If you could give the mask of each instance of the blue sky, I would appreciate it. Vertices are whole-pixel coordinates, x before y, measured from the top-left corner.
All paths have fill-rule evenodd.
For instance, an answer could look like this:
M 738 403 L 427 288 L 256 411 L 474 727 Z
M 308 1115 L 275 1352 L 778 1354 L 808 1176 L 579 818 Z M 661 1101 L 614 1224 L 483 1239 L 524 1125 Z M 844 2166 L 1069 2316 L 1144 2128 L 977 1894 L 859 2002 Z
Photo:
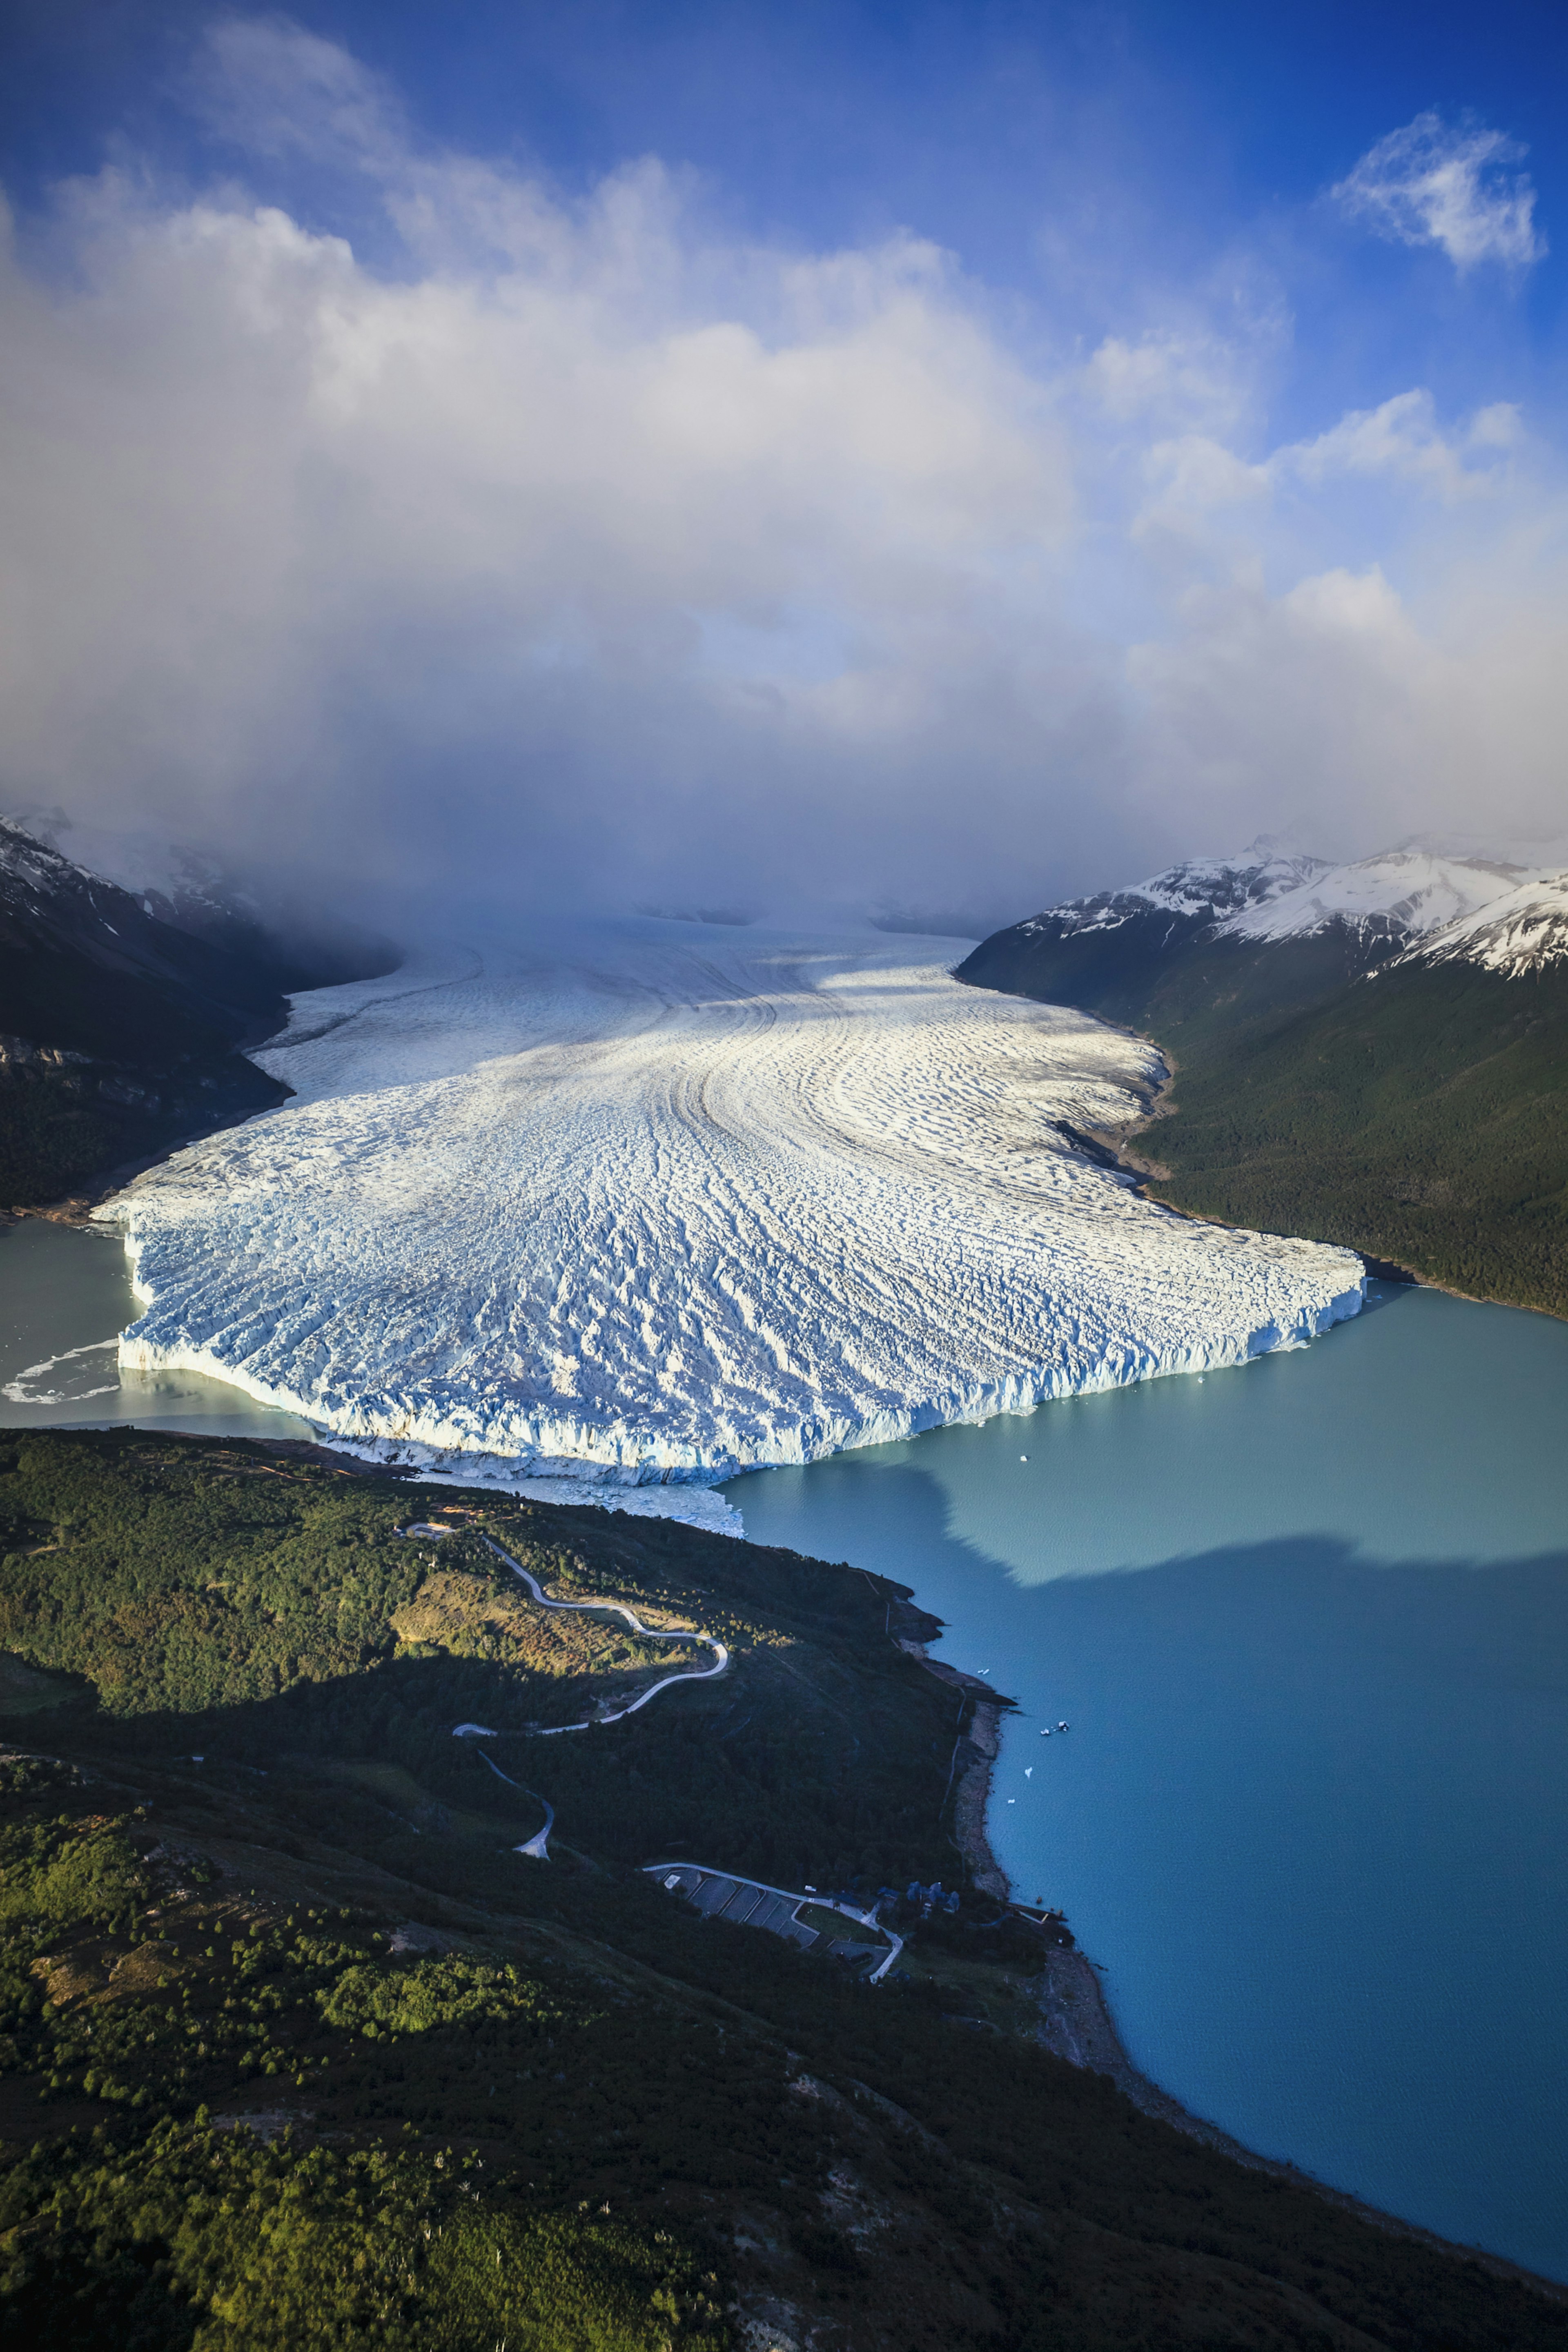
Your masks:
M 454 882 L 497 839 L 581 894 L 814 887 L 790 842 L 828 840 L 850 896 L 993 909 L 1279 824 L 1348 855 L 1409 833 L 1553 829 L 1562 606 L 1563 98 L 1568 17 L 1550 6 L 578 6 L 348 5 L 263 15 L 184 5 L 12 4 L 0 149 L 18 226 L 11 447 L 25 473 L 24 589 L 58 657 L 14 698 L 8 797 L 243 835 L 259 772 L 298 777 L 332 842 L 395 837 L 438 793 Z M 327 341 L 359 388 L 351 432 L 313 375 Z M 39 481 L 37 384 L 47 381 L 58 496 Z M 90 443 L 91 497 L 61 446 L 67 412 Z M 106 681 L 97 714 L 79 708 L 83 666 Z M 416 476 L 419 516 L 387 520 Z

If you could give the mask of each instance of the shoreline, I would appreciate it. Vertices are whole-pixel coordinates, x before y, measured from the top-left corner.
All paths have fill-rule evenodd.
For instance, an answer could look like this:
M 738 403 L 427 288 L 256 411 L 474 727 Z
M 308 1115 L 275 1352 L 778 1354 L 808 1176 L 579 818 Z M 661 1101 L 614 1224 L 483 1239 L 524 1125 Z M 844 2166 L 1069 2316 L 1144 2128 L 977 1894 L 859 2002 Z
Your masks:
M 1190 2110 L 1135 2067 L 1121 2038 L 1101 1979 L 1101 1966 L 1082 1953 L 1051 1946 L 1041 1988 L 1038 2038 L 1047 2049 L 1068 2063 L 1104 2074 L 1145 2115 L 1258 2172 L 1310 2188 L 1401 2236 L 1439 2247 L 1450 2242 L 1408 2221 L 1369 2206 L 1286 2161 L 1263 2157 Z M 975 1702 L 954 1744 L 952 1841 L 975 1887 L 998 1901 L 1012 1904 L 1012 1888 L 988 1842 L 988 1810 L 1000 1748 L 1002 1721 L 1013 1703 L 995 1693 L 991 1683 L 926 1655 L 923 1643 L 903 1641 L 925 1670 Z M 281 1452 L 310 1451 L 333 1470 L 365 1476 L 390 1475 L 447 1484 L 438 1474 L 414 1464 L 395 1465 L 318 1441 L 264 1439 L 256 1441 Z M 530 1497 L 560 1507 L 623 1509 L 626 1490 L 563 1481 L 549 1483 L 563 1490 Z M 1519 2276 L 1560 2297 L 1565 2293 L 1563 2283 L 1545 2279 L 1484 2250 L 1466 2249 L 1501 2275 Z M 657 1496 L 658 1488 L 629 1491 Z
M 1142 2113 L 1254 2172 L 1310 2191 L 1388 2233 L 1445 2252 L 1459 2252 L 1499 2277 L 1523 2283 L 1557 2302 L 1568 2305 L 1568 2283 L 1532 2271 L 1483 2247 L 1460 2244 L 1324 2181 L 1289 2160 L 1265 2156 L 1188 2108 L 1134 2064 L 1121 2036 L 1102 1980 L 1104 1967 L 1074 1944 L 1048 1944 L 1037 2000 L 1042 2020 L 1032 2038 L 1066 2063 L 1103 2075 Z M 1040 1914 L 1018 1903 L 988 1841 L 988 1809 L 1003 1719 L 1015 1705 L 978 1677 L 928 1656 L 924 1644 L 903 1639 L 898 1643 L 941 1680 L 978 1696 L 965 1742 L 973 1751 L 957 1784 L 952 1837 L 978 1888 L 1004 1902 L 1020 1917 L 1038 1926 Z
M 1338 2195 L 1295 2167 L 1263 2157 L 1183 2105 L 1135 2066 L 1120 2035 L 1101 1980 L 1101 1968 L 1075 1944 L 1047 1945 L 1044 1980 L 1038 1997 L 1043 2020 L 1036 2036 L 1050 2053 L 1076 2067 L 1104 2074 L 1142 2112 L 1248 2166 L 1310 2185 L 1326 2194 Z M 968 1730 L 960 1742 L 971 1749 L 954 1793 L 953 1839 L 975 1886 L 1036 1925 L 1039 1916 L 1033 1907 L 1019 1905 L 990 1843 L 988 1812 L 1003 1720 L 1014 1703 L 992 1693 L 990 1684 L 928 1655 L 924 1644 L 904 1639 L 898 1644 L 948 1685 L 977 1695 Z
M 1075 1947 L 1040 1931 L 1043 1961 L 1033 1982 L 1025 1974 L 1026 2000 L 1033 1993 L 1038 2014 L 1032 2021 L 1026 2010 L 1006 2029 L 1080 2071 L 1100 2074 L 1143 2115 L 1252 2172 L 1317 2197 L 1392 2237 L 1473 2262 L 1500 2279 L 1519 2282 L 1557 2305 L 1568 2305 L 1568 2282 L 1537 2273 L 1487 2248 L 1456 2242 L 1339 2189 L 1288 2160 L 1264 2156 L 1187 2108 L 1134 2065 L 1121 2037 L 1105 1990 L 1102 1966 Z M 989 1843 L 987 1812 L 1004 1718 L 1017 1704 L 979 1676 L 928 1655 L 928 1643 L 940 1637 L 943 1627 L 907 1587 L 892 1587 L 901 1625 L 889 1633 L 894 1644 L 958 1697 L 954 1746 L 952 1842 L 964 1861 L 972 1885 L 1005 1906 L 1018 1921 L 1043 1932 L 1061 1917 L 1018 1903 Z M 304 1439 L 251 1441 L 273 1456 L 312 1461 L 348 1482 L 378 1475 L 378 1468 Z M 616 1607 L 591 1601 L 545 1606 Z
M 976 1752 L 959 1779 L 954 1799 L 953 1839 L 970 1869 L 975 1886 L 998 1899 L 1011 1903 L 1011 1884 L 996 1861 L 988 1839 L 988 1812 L 994 1767 L 999 1754 L 1001 1724 L 1006 1706 L 994 1700 L 976 1703 L 969 1729 L 969 1744 Z
M 1176 1181 L 1176 1171 L 1156 1160 L 1143 1158 L 1131 1148 L 1134 1139 L 1144 1137 L 1175 1108 L 1168 1103 L 1180 1066 L 1173 1053 L 1149 1034 L 1108 1022 L 1152 1049 L 1162 1061 L 1163 1073 L 1150 1093 L 1148 1114 L 1123 1126 L 1086 1130 L 1085 1141 L 1108 1151 L 1120 1168 L 1135 1178 L 1141 1196 L 1189 1221 L 1237 1230 L 1236 1220 L 1193 1208 L 1170 1198 L 1153 1187 Z M 1356 1243 L 1330 1242 L 1320 1236 L 1296 1234 L 1281 1238 L 1317 1239 L 1321 1246 L 1348 1248 L 1363 1260 L 1367 1280 L 1433 1290 L 1465 1303 L 1511 1307 L 1560 1320 L 1567 1319 L 1560 1310 L 1536 1303 L 1467 1292 Z

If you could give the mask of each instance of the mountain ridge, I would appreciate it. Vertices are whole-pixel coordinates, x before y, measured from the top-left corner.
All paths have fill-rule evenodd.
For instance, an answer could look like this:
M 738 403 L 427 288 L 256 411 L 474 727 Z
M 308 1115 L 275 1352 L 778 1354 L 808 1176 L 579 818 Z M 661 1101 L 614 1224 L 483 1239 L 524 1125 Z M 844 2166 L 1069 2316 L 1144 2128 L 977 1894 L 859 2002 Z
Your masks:
M 1310 859 L 1296 881 L 1284 880 L 1261 842 L 1237 858 L 1188 861 L 1130 887 L 1050 908 L 985 940 L 955 969 L 959 980 L 1089 1011 L 1152 1039 L 1173 1063 L 1176 1076 L 1138 1143 L 1152 1192 L 1170 1205 L 1240 1225 L 1341 1243 L 1469 1295 L 1568 1314 L 1568 869 L 1405 845 L 1339 866 Z
M 1314 856 L 1281 851 L 1270 836 L 1261 836 L 1237 856 L 1185 859 L 1140 882 L 1066 900 L 1028 917 L 981 944 L 1006 937 L 1060 940 L 1115 929 L 1163 913 L 1195 926 L 1193 936 L 1270 940 L 1312 937 L 1337 927 L 1363 943 L 1370 961 L 1391 952 L 1463 952 L 1462 940 L 1508 908 L 1521 919 L 1539 903 L 1546 916 L 1563 913 L 1562 941 L 1531 946 L 1536 961 L 1568 954 L 1568 866 L 1529 866 L 1508 860 L 1437 852 L 1409 844 L 1338 865 Z
M 214 873 L 191 872 L 188 889 L 132 891 L 79 864 L 8 817 L 0 816 L 0 1207 L 36 1207 L 121 1165 L 285 1100 L 289 1090 L 249 1061 L 247 1052 L 283 1026 L 289 991 L 354 974 L 355 956 L 316 964 L 269 933 L 254 905 L 222 889 Z

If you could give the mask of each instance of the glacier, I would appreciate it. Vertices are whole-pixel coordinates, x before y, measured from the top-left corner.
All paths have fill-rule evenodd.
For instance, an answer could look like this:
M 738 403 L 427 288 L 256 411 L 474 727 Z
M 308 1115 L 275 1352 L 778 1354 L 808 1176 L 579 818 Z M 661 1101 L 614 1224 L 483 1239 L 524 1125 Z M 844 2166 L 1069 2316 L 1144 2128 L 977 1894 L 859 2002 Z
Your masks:
M 1187 1220 L 1140 1197 L 1131 1178 L 1081 1149 L 1081 1131 L 1121 1129 L 1142 1115 L 1164 1069 L 1152 1045 L 1079 1013 L 962 986 L 948 969 L 968 945 L 857 927 L 748 929 L 646 918 L 533 929 L 527 940 L 436 944 L 388 977 L 297 997 L 287 1031 L 256 1056 L 294 1098 L 145 1172 L 98 1213 L 121 1226 L 142 1311 L 119 1341 L 125 1367 L 202 1370 L 307 1419 L 341 1445 L 442 1475 L 731 1524 L 715 1486 L 743 1466 L 787 1464 L 1154 1376 L 1223 1367 L 1315 1337 L 1361 1306 L 1364 1272 L 1350 1251 Z

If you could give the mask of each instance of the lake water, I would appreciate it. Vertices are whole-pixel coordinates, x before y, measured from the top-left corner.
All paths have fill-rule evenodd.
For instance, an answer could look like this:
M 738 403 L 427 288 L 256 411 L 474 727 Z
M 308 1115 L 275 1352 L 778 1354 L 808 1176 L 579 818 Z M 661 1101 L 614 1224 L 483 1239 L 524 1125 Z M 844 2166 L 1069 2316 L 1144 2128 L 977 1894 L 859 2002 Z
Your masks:
M 1313 1345 L 1228 1372 L 1163 1381 L 730 1484 L 752 1538 L 877 1568 L 905 1580 L 950 1626 L 941 1653 L 1019 1700 L 996 1774 L 992 1840 L 1020 1895 L 1064 1904 L 1084 1946 L 1100 1962 L 1131 2054 L 1166 2088 L 1245 2140 L 1441 2231 L 1568 2277 L 1568 1324 L 1409 1290 L 1374 1291 L 1369 1311 Z M 127 1423 L 239 1435 L 309 1435 L 306 1423 L 194 1374 L 119 1374 L 111 1339 L 136 1311 L 118 1238 L 29 1219 L 0 1231 L 0 1423 Z
M 298 1417 L 262 1406 L 226 1383 L 186 1372 L 121 1373 L 115 1360 L 118 1333 L 138 1314 L 124 1250 L 119 1235 L 29 1217 L 0 1228 L 0 1426 L 131 1423 L 144 1427 L 171 1426 L 208 1435 L 310 1437 L 312 1430 Z
M 1227 1372 L 1165 1380 L 730 1484 L 750 1537 L 889 1572 L 949 1623 L 940 1654 L 1018 1699 L 994 1784 L 992 1842 L 1020 1897 L 1062 1904 L 1105 1979 L 1131 2055 L 1163 2085 L 1243 2140 L 1453 2237 L 1568 2277 L 1568 1324 L 1411 1289 L 1389 1289 L 1321 1342 Z

